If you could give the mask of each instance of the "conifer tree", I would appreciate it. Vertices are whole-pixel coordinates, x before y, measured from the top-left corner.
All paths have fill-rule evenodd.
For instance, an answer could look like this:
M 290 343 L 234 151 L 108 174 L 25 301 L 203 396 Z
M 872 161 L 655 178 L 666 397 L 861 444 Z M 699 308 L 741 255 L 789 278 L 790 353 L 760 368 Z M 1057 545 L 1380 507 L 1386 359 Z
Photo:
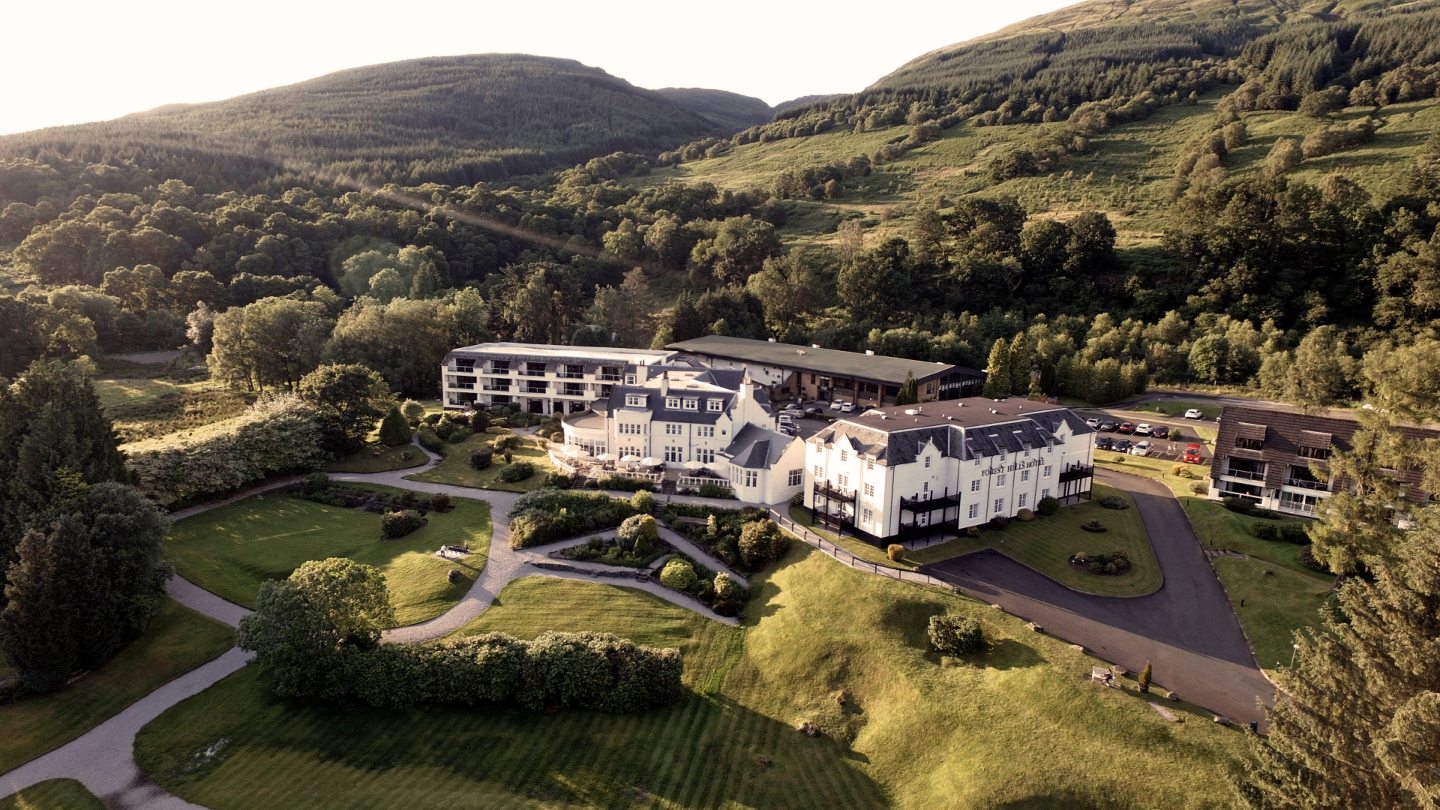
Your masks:
M 899 388 L 895 398 L 895 405 L 902 405 L 913 404 L 919 402 L 918 389 L 917 383 L 912 373 L 907 370 L 904 380 Z
M 1010 384 L 1010 393 L 1018 395 L 1026 395 L 1030 389 L 1034 362 L 1033 347 L 1026 332 L 1022 331 L 1016 334 L 1009 345 L 1008 372 Z
M 379 428 L 379 437 L 382 443 L 391 447 L 403 445 L 409 442 L 412 434 L 410 424 L 397 408 L 393 408 L 382 421 Z
M 1009 344 L 1002 338 L 997 338 L 992 347 L 985 370 L 987 375 L 983 390 L 984 396 L 992 398 L 999 398 L 1007 396 L 1011 389 Z

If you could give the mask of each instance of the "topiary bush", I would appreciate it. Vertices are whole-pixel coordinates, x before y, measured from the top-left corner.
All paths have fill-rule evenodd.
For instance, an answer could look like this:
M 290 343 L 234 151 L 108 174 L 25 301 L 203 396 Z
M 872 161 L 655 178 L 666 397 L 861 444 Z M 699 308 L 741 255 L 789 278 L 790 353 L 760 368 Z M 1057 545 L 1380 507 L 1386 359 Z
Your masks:
M 650 552 L 658 542 L 659 538 L 657 520 L 650 514 L 641 513 L 627 518 L 621 523 L 617 532 L 617 538 L 622 546 L 633 549 L 636 554 L 645 554 Z
M 470 428 L 476 433 L 483 433 L 490 427 L 490 417 L 485 411 L 478 410 L 470 413 Z
M 445 439 L 448 443 L 455 444 L 461 443 L 468 439 L 473 435 L 473 431 L 467 426 L 463 425 L 454 425 L 451 429 Z
M 716 602 L 725 601 L 743 601 L 746 594 L 745 590 L 728 574 L 724 572 L 718 572 L 711 583 Z
M 630 499 L 630 505 L 637 513 L 646 514 L 653 514 L 655 510 L 656 500 L 652 492 L 647 490 L 637 490 Z
M 932 647 L 943 654 L 955 656 L 968 655 L 982 651 L 987 646 L 982 626 L 975 619 L 952 615 L 936 615 L 930 617 L 927 633 Z
M 1016 519 L 1025 522 L 1033 521 L 1035 517 L 1034 512 L 1027 508 L 1020 508 L 1015 515 Z
M 886 551 L 888 559 L 893 562 L 900 562 L 904 559 L 905 547 L 900 544 L 889 544 Z
M 505 434 L 498 437 L 492 441 L 491 446 L 495 452 L 502 452 L 517 449 L 522 445 L 522 437 L 515 434 Z
M 1102 507 L 1114 510 L 1124 510 L 1129 508 L 1129 504 L 1127 500 L 1120 496 L 1112 495 L 1103 497 L 1098 501 Z
M 529 462 L 521 462 L 509 463 L 501 469 L 497 476 L 498 481 L 508 483 L 515 483 L 529 479 L 535 474 L 535 466 Z
M 661 571 L 659 577 L 661 583 L 670 588 L 682 592 L 687 591 L 695 584 L 697 577 L 693 566 L 688 562 L 677 557 L 668 561 Z
M 472 467 L 477 470 L 483 470 L 489 468 L 493 462 L 493 452 L 488 448 L 484 448 L 473 451 L 470 457 L 470 462 Z
M 412 399 L 407 399 L 399 407 L 400 412 L 410 425 L 417 425 L 425 415 L 425 407 L 420 403 Z
M 1041 498 L 1037 505 L 1036 510 L 1039 515 L 1044 516 L 1052 516 L 1058 513 L 1060 506 L 1059 500 L 1051 496 Z
M 452 500 L 450 495 L 443 493 L 434 493 L 429 495 L 428 500 L 429 507 L 431 511 L 440 512 L 448 512 L 452 507 Z
M 425 525 L 426 521 L 418 512 L 408 510 L 385 512 L 381 517 L 381 526 L 384 537 L 388 539 L 397 539 L 409 535 Z
M 413 432 L 410 424 L 397 407 L 392 409 L 381 422 L 379 429 L 379 438 L 382 444 L 389 446 L 400 446 L 406 444 L 410 441 Z
M 416 434 L 418 442 L 422 447 L 431 452 L 439 454 L 443 453 L 444 447 L 444 442 L 432 427 L 427 426 L 419 429 Z

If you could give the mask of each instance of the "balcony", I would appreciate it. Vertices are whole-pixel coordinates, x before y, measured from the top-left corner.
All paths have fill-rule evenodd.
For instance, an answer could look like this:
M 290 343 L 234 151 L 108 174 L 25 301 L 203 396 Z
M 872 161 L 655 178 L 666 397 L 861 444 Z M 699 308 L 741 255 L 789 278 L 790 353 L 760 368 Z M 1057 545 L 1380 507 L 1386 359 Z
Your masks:
M 482 373 L 493 375 L 509 375 L 513 370 L 508 366 L 492 366 L 490 367 L 484 368 Z
M 540 370 L 526 369 L 518 372 L 520 376 L 529 377 L 542 377 L 546 376 L 546 370 Z
M 1232 467 L 1228 467 L 1223 471 L 1223 475 L 1247 480 L 1262 481 L 1265 479 L 1265 472 Z
M 563 379 L 583 379 L 584 375 L 583 371 L 575 371 L 565 370 L 557 372 L 556 377 Z
M 950 494 L 940 495 L 931 493 L 926 495 L 900 499 L 900 509 L 915 512 L 930 512 L 952 507 L 958 507 L 962 504 L 959 494 Z
M 817 481 L 813 487 L 813 493 L 816 497 L 820 497 L 831 501 L 854 502 L 856 498 L 856 494 L 854 490 L 843 490 L 831 486 L 828 481 Z
M 472 382 L 466 383 L 455 381 L 447 384 L 448 388 L 460 390 L 474 390 L 476 385 Z
M 1061 471 L 1058 479 L 1061 484 L 1093 477 L 1094 473 L 1093 466 L 1074 464 Z
M 1329 492 L 1329 483 L 1317 481 L 1312 479 L 1292 478 L 1286 478 L 1283 485 L 1317 491 Z
M 623 377 L 619 374 L 602 373 L 598 375 L 597 380 L 604 382 L 620 382 Z
M 545 385 L 535 385 L 527 385 L 523 391 L 523 393 L 530 395 L 545 395 L 549 393 L 549 388 Z
M 481 390 L 486 391 L 510 392 L 511 388 L 508 384 L 492 384 L 488 383 L 482 385 Z
M 583 386 L 579 386 L 565 385 L 559 393 L 563 396 L 576 397 L 586 396 L 588 394 Z

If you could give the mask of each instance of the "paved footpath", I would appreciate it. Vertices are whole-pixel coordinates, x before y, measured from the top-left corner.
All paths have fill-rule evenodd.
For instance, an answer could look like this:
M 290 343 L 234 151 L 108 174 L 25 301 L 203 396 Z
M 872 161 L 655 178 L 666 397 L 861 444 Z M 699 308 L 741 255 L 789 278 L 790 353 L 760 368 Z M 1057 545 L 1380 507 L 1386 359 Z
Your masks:
M 1164 484 L 1132 475 L 1100 471 L 1097 479 L 1130 493 L 1145 525 L 1164 576 L 1162 588 L 1149 596 L 1125 598 L 1096 597 L 1075 592 L 995 551 L 984 551 L 924 567 L 925 571 L 952 584 L 972 596 L 1042 625 L 1048 633 L 1086 647 L 1102 658 L 1138 672 L 1148 660 L 1153 664 L 1154 682 L 1176 692 L 1183 698 L 1241 723 L 1264 720 L 1260 704 L 1272 704 L 1275 689 L 1258 668 L 1231 605 L 1180 504 Z

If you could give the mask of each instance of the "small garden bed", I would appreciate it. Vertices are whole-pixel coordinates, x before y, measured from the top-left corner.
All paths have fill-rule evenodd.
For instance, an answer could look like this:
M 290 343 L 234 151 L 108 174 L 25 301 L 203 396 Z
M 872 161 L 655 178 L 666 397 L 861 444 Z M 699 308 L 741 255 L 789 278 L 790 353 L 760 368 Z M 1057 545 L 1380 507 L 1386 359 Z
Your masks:
M 555 554 L 569 560 L 593 562 L 640 569 L 646 568 L 656 560 L 671 551 L 666 545 L 638 554 L 634 549 L 623 546 L 617 539 L 596 536 L 588 539 L 586 543 L 560 550 Z
M 528 493 L 517 500 L 509 515 L 509 524 L 512 548 L 519 549 L 568 539 L 599 530 L 617 527 L 627 518 L 645 511 L 643 505 L 647 498 L 653 503 L 653 495 L 639 493 L 630 501 L 614 499 L 602 493 L 589 493 L 550 489 L 543 489 Z
M 759 571 L 783 555 L 785 539 L 764 509 L 750 508 L 730 510 L 698 505 L 672 503 L 666 505 L 663 514 L 666 523 L 679 534 L 695 543 L 731 568 L 751 572 Z M 744 541 L 748 524 L 761 523 L 763 528 L 751 530 L 752 541 L 748 550 Z M 756 537 L 757 532 L 765 536 Z
M 1117 576 L 1126 574 L 1133 568 L 1127 554 L 1123 551 L 1118 550 L 1109 553 L 1091 554 L 1084 552 L 1076 553 L 1069 558 L 1069 565 L 1077 571 L 1100 576 Z
M 691 596 L 706 605 L 718 615 L 730 617 L 738 616 L 749 597 L 749 591 L 724 572 L 717 573 L 684 554 L 677 553 L 659 572 L 658 579 L 666 587 Z

